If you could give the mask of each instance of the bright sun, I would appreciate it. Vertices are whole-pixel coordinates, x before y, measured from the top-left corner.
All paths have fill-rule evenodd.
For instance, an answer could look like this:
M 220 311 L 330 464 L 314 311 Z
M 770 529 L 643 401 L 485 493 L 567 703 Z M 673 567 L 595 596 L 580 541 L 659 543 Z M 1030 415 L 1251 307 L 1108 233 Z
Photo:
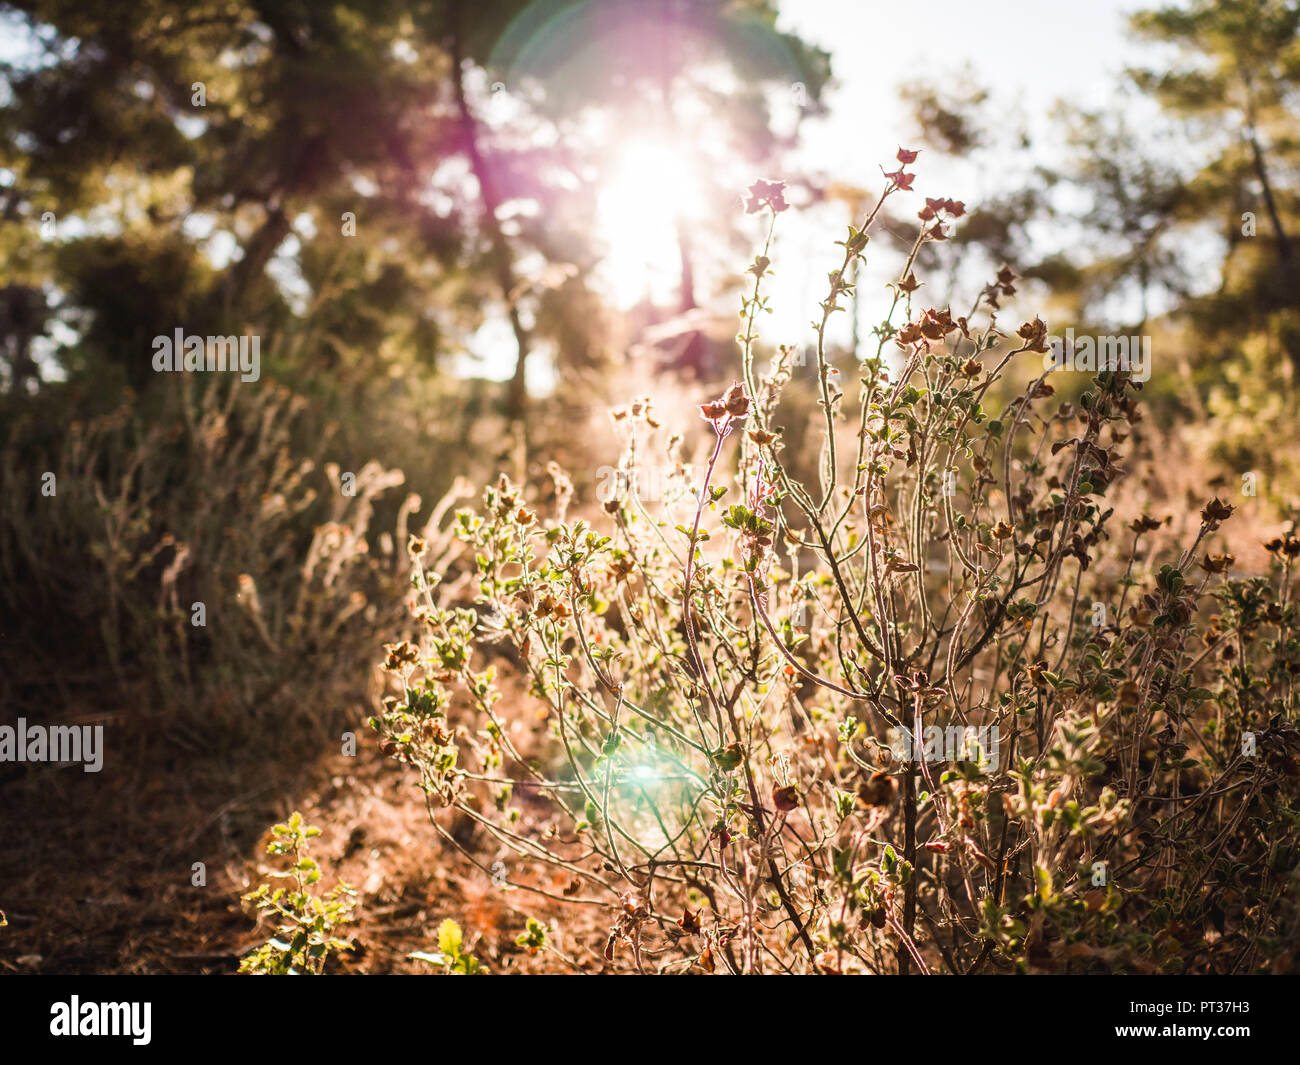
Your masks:
M 628 142 L 615 158 L 616 162 L 598 197 L 597 220 L 599 236 L 609 247 L 603 267 L 616 305 L 625 309 L 647 297 L 656 302 L 670 302 L 677 297 L 682 269 L 677 234 L 677 224 L 688 225 L 700 216 L 704 206 L 702 184 L 682 156 L 659 142 Z

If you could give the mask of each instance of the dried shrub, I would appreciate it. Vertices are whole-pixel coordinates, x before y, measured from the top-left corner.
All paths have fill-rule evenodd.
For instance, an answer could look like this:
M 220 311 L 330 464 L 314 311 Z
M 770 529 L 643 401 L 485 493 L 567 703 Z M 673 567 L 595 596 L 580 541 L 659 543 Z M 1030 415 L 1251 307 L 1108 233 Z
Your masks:
M 770 249 L 757 256 L 744 306 L 740 381 L 699 406 L 713 444 L 685 521 L 653 511 L 633 492 L 608 503 L 596 519 L 571 518 L 569 478 L 553 467 L 553 490 L 498 481 L 452 527 L 473 553 L 478 594 L 471 604 L 435 594 L 442 570 L 418 565 L 414 632 L 389 648 L 386 665 L 400 686 L 373 722 L 389 754 L 416 768 L 438 833 L 510 885 L 594 914 L 605 931 L 556 952 L 566 962 L 649 972 L 1281 971 L 1295 968 L 1300 731 L 1294 725 L 1300 655 L 1293 571 L 1300 544 L 1293 531 L 1270 544 L 1271 574 L 1238 580 L 1212 542 L 1234 508 L 1215 497 L 1200 510 L 1188 543 L 1170 545 L 1162 517 L 1115 513 L 1106 496 L 1126 477 L 1122 452 L 1142 412 L 1139 383 L 1103 371 L 1075 401 L 1062 402 L 1041 368 L 1048 328 L 1038 319 L 1007 331 L 997 318 L 1016 276 L 1004 267 L 963 316 L 917 302 L 916 255 L 965 205 L 930 199 L 850 401 L 827 367 L 825 324 L 844 305 L 882 203 L 911 189 L 915 154 L 902 150 L 875 209 L 843 242 L 844 266 L 832 273 L 818 328 L 821 452 L 813 478 L 792 474 L 779 424 L 792 353 L 778 351 L 767 374 L 757 371 L 755 325 Z M 657 422 L 644 401 L 618 413 L 634 456 L 656 447 Z M 757 183 L 746 205 L 775 219 L 786 206 L 779 183 Z M 517 669 L 529 685 L 525 706 L 501 700 Z M 669 439 L 663 461 L 677 463 L 680 440 Z
M 420 502 L 413 494 L 396 510 L 396 536 L 374 528 L 377 501 L 403 483 L 403 475 L 372 462 L 351 473 L 323 460 L 327 437 L 302 445 L 305 400 L 272 383 L 211 387 L 187 379 L 176 389 L 146 404 L 129 393 L 109 414 L 67 418 L 66 396 L 18 402 L 0 444 L 0 613 L 21 621 L 2 646 L 6 704 L 38 717 L 91 705 L 98 714 L 125 706 L 133 723 L 160 727 L 175 740 L 214 746 L 343 723 L 374 693 L 371 681 L 360 679 L 384 630 L 397 622 L 409 564 L 403 545 Z M 45 401 L 66 412 L 53 432 Z M 51 473 L 52 495 L 40 490 Z

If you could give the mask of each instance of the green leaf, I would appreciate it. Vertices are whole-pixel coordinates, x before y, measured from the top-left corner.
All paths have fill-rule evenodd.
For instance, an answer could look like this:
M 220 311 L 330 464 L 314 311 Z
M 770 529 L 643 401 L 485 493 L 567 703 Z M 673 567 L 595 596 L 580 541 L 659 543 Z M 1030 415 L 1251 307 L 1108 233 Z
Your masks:
M 407 959 L 424 961 L 440 967 L 450 964 L 450 960 L 446 955 L 421 951 L 414 951 L 407 955 Z
M 460 954 L 463 940 L 461 930 L 456 922 L 448 918 L 443 921 L 439 927 L 438 934 L 438 942 L 440 951 L 454 957 Z

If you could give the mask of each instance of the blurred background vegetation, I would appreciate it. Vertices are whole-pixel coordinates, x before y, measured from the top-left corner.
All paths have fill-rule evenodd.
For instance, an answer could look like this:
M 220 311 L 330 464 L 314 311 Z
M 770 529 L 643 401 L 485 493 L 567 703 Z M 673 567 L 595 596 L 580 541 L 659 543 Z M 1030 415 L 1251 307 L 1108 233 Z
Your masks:
M 801 84 L 814 102 L 829 73 L 826 55 L 777 30 L 769 3 L 642 5 L 561 5 L 361 2 L 349 3 L 49 3 L 0 5 L 7 43 L 0 117 L 0 258 L 0 392 L 5 512 L 1 529 L 6 707 L 66 703 L 79 682 L 104 700 L 101 671 L 144 685 L 149 705 L 205 715 L 214 701 L 250 712 L 260 697 L 242 676 L 240 693 L 226 692 L 218 629 L 255 661 L 276 646 L 266 670 L 324 680 L 319 697 L 335 703 L 365 672 L 373 646 L 342 655 L 326 609 L 296 626 L 331 656 L 332 669 L 215 619 L 248 616 L 237 597 L 254 581 L 263 612 L 292 615 L 323 522 L 345 518 L 321 463 L 400 470 L 431 507 L 459 474 L 483 477 L 500 463 L 519 464 L 529 431 L 539 455 L 552 439 L 571 452 L 573 419 L 591 420 L 633 335 L 697 307 L 691 258 L 728 232 L 740 173 L 769 165 L 784 145 L 769 125 L 765 84 Z M 682 278 L 669 304 L 641 303 L 615 322 L 592 277 L 605 252 L 592 217 L 609 126 L 653 114 L 661 138 L 673 135 L 667 116 L 693 107 L 715 113 L 737 180 L 709 185 L 716 222 L 677 234 Z M 264 374 L 256 385 L 154 374 L 151 339 L 180 327 L 189 335 L 260 335 Z M 720 366 L 728 346 L 671 326 L 655 365 Z M 371 486 L 380 520 L 348 525 L 360 544 L 395 525 L 401 475 Z M 380 596 L 338 574 L 336 594 L 363 591 L 375 635 Z M 188 623 L 191 603 L 204 600 L 212 618 L 206 630 Z M 53 500 L 37 491 L 43 471 L 59 475 Z M 540 408 L 526 386 L 537 379 L 549 399 Z
M 605 407 L 634 395 L 678 396 L 732 374 L 738 268 L 753 247 L 737 191 L 754 175 L 782 176 L 797 207 L 840 224 L 874 201 L 871 174 L 829 174 L 797 153 L 804 121 L 856 122 L 854 106 L 828 115 L 831 55 L 785 29 L 772 2 L 242 2 L 45 0 L 0 5 L 5 44 L 0 119 L 0 550 L 4 705 L 51 711 L 118 695 L 166 713 L 224 707 L 246 717 L 299 670 L 333 712 L 371 654 L 364 634 L 342 655 L 338 625 L 383 633 L 378 578 L 403 578 L 396 524 L 426 513 L 461 474 L 479 482 L 499 468 L 537 481 L 551 458 L 569 467 L 588 498 L 596 466 L 614 459 Z M 1156 351 L 1150 410 L 1212 479 L 1257 471 L 1263 495 L 1283 507 L 1295 496 L 1295 386 L 1300 364 L 1300 6 L 1278 0 L 1202 0 L 1132 15 L 1126 33 L 1149 46 L 1149 63 L 1120 77 L 1105 109 L 1059 103 L 1046 147 L 1001 115 L 979 72 L 909 81 L 897 100 L 863 100 L 940 169 L 949 159 L 998 177 L 952 242 L 927 246 L 917 270 L 973 294 L 1005 262 L 1023 278 L 1014 310 L 1083 332 L 1153 335 Z M 261 336 L 264 374 L 257 384 L 153 373 L 151 339 L 182 327 L 188 334 Z M 265 639 L 229 623 L 189 624 L 192 602 L 252 625 L 249 592 L 285 632 Z M 326 524 L 349 529 L 349 561 L 310 593 Z M 857 310 L 835 353 L 849 362 L 868 353 L 872 310 Z M 339 495 L 340 472 L 376 471 L 356 498 Z M 43 473 L 57 474 L 57 496 L 41 495 Z

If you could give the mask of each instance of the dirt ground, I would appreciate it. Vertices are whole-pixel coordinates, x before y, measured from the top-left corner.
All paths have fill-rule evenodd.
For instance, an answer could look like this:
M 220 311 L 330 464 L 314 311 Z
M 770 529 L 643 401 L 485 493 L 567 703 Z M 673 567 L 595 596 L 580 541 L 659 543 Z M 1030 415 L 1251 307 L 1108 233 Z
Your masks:
M 437 926 L 449 916 L 463 928 L 465 944 L 489 973 L 601 970 L 605 930 L 593 923 L 575 937 L 570 913 L 551 942 L 569 961 L 561 965 L 554 954 L 531 955 L 513 942 L 531 915 L 551 925 L 557 905 L 529 892 L 504 887 L 434 832 L 412 771 L 380 756 L 365 726 L 357 727 L 357 756 L 326 751 L 314 762 L 282 757 L 255 762 L 208 758 L 117 734 L 110 724 L 106 742 L 112 761 L 97 775 L 77 767 L 26 766 L 0 783 L 0 905 L 10 924 L 0 930 L 0 973 L 235 973 L 241 955 L 270 936 L 241 905 L 240 896 L 261 881 L 279 859 L 264 855 L 271 827 L 296 809 L 323 834 L 313 840 L 310 853 L 323 866 L 322 891 L 341 878 L 358 891 L 357 921 L 345 930 L 357 949 L 331 962 L 330 971 L 346 973 L 434 972 L 431 964 L 407 957 L 412 951 L 437 951 Z M 206 886 L 192 885 L 194 862 L 206 865 Z M 486 852 L 478 860 L 490 870 L 494 857 Z

